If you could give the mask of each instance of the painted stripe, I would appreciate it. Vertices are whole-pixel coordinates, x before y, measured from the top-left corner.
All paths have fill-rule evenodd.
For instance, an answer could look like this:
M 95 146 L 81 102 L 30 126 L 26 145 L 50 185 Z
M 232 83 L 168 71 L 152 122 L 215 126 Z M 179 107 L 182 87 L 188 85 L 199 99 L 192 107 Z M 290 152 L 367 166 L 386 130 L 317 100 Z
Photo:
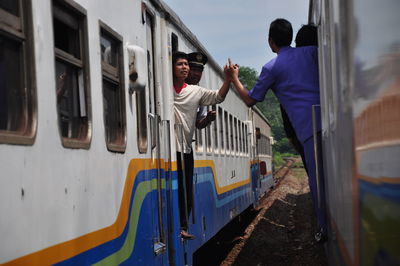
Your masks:
M 156 160 L 146 159 L 134 159 L 129 162 L 128 172 L 121 201 L 119 212 L 115 221 L 112 225 L 71 240 L 43 249 L 8 262 L 6 265 L 50 265 L 70 258 L 76 255 L 91 249 L 104 243 L 114 239 L 121 235 L 128 220 L 129 206 L 131 196 L 134 183 L 137 175 L 139 171 L 154 169 L 156 166 Z
M 220 186 L 218 180 L 215 168 L 215 164 L 213 160 L 196 160 L 194 164 L 195 169 L 196 168 L 205 167 L 211 167 L 214 176 L 214 180 L 217 192 L 218 195 L 234 189 L 245 185 L 250 183 L 250 175 L 245 179 L 235 183 L 225 186 Z
M 109 226 L 68 241 L 60 243 L 16 259 L 5 264 L 8 265 L 49 265 L 64 261 L 119 237 L 123 233 L 124 229 L 128 222 L 128 218 L 133 187 L 137 176 L 140 171 L 155 169 L 157 164 L 157 160 L 147 159 L 134 159 L 130 161 L 119 211 L 115 222 Z M 132 211 L 129 223 L 130 228 L 122 249 L 98 263 L 102 265 L 112 263 L 120 263 L 127 259 L 133 251 L 139 215 L 134 215 L 141 212 Z M 213 160 L 199 160 L 195 161 L 195 168 L 206 167 L 210 167 L 212 170 L 215 184 L 216 194 L 220 195 L 250 183 L 250 177 L 236 183 L 221 187 L 219 184 L 215 169 L 215 165 Z M 132 210 L 137 210 L 134 208 L 140 208 L 146 194 L 152 190 L 143 189 L 149 181 L 146 181 L 138 185 L 138 189 L 134 196 Z M 233 198 L 236 198 L 248 192 L 249 188 L 245 190 L 239 191 L 224 199 L 216 201 L 218 206 L 217 207 L 224 205 Z M 176 161 L 170 164 L 162 162 L 165 167 L 176 171 L 177 167 Z M 165 189 L 165 179 L 162 184 Z M 155 178 L 150 182 L 156 182 Z
M 134 249 L 135 242 L 140 212 L 144 198 L 146 197 L 147 193 L 151 192 L 153 187 L 157 187 L 157 179 L 152 179 L 151 181 L 147 181 L 141 182 L 135 192 L 134 201 L 133 201 L 131 214 L 129 220 L 129 229 L 128 234 L 122 247 L 120 250 L 95 264 L 93 265 L 116 265 L 121 263 L 128 259 L 131 255 Z M 162 188 L 165 189 L 165 179 L 162 183 Z

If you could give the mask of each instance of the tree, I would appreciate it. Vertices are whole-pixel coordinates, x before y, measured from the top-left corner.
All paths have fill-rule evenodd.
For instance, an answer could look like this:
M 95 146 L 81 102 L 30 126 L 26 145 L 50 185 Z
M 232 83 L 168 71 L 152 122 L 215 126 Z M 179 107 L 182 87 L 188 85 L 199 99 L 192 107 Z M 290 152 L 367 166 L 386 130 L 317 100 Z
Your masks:
M 258 73 L 255 69 L 248 67 L 244 66 L 240 66 L 239 71 L 239 78 L 241 82 L 245 88 L 249 89 L 253 88 L 256 82 L 258 77 Z

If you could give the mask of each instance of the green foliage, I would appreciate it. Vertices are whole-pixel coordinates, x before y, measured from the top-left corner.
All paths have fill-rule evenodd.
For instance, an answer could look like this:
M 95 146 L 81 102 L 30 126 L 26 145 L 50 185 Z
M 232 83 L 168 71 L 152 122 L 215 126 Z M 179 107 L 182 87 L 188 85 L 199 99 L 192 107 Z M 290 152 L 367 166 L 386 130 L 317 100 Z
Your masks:
M 274 154 L 273 152 L 273 158 L 272 162 L 275 168 L 275 170 L 277 170 L 284 165 L 285 161 L 282 158 L 281 154 L 279 152 L 275 152 Z
M 239 78 L 244 87 L 248 89 L 249 90 L 254 87 L 258 77 L 258 74 L 256 70 L 252 68 L 244 66 L 241 66 L 239 69 Z

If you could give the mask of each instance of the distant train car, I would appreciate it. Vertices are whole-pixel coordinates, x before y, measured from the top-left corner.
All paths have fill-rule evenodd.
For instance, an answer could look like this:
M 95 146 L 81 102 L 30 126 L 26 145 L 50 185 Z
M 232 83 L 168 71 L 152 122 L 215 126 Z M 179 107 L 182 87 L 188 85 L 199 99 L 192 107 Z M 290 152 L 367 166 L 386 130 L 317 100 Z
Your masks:
M 273 176 L 272 159 L 272 149 L 273 139 L 270 125 L 265 117 L 258 109 L 253 109 L 251 113 L 253 124 L 253 132 L 255 132 L 255 145 L 252 146 L 255 148 L 254 154 L 257 154 L 255 159 L 257 160 L 253 161 L 251 169 L 253 177 L 252 179 L 255 190 L 256 203 L 274 184 Z
M 254 205 L 270 186 L 272 181 L 271 168 L 270 125 L 257 109 L 249 109 L 234 92 L 230 92 L 222 104 L 212 107 L 217 113 L 217 119 L 211 126 L 197 132 L 193 145 L 195 161 L 194 180 L 194 209 L 190 218 L 189 231 L 197 237 L 189 241 L 181 239 L 180 232 L 175 134 L 180 131 L 173 114 L 172 52 L 177 50 L 188 52 L 199 50 L 207 54 L 209 61 L 205 68 L 201 85 L 208 88 L 218 89 L 222 83 L 222 70 L 171 9 L 160 1 L 57 0 L 47 1 L 18 0 L 0 2 L 0 204 L 0 262 L 9 265 L 106 265 L 130 264 L 135 265 L 192 265 L 192 254 L 228 223 L 246 209 Z
M 400 1 L 362 1 L 358 0 L 346 1 L 311 1 L 310 3 L 310 22 L 318 25 L 321 99 L 325 180 L 327 208 L 331 228 L 328 238 L 328 256 L 332 265 L 400 265 L 400 103 L 400 32 L 398 28 L 400 24 Z

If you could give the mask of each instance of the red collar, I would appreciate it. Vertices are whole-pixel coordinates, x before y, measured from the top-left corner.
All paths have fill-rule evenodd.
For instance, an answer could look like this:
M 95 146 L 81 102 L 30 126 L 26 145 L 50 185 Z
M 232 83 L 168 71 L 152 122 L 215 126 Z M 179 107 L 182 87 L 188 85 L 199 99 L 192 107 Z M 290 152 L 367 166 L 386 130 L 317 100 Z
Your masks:
M 187 87 L 187 85 L 185 82 L 183 86 L 178 88 L 174 86 L 175 92 L 179 94 L 183 89 Z

